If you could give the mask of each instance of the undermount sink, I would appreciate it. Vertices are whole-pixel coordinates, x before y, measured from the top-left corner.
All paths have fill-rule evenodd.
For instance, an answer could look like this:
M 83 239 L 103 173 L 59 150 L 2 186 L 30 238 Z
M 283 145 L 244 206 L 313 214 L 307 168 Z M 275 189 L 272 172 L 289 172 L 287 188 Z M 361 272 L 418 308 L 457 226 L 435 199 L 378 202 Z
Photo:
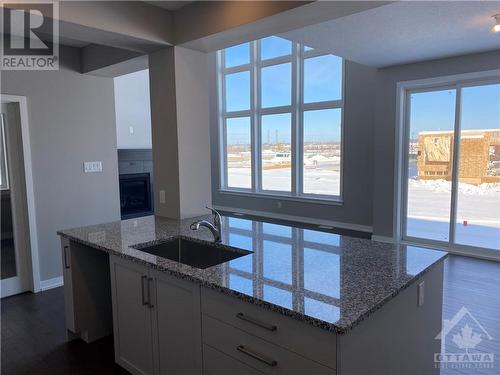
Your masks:
M 252 253 L 252 252 L 238 249 L 237 251 L 221 247 L 189 240 L 182 238 L 177 238 L 157 244 L 148 246 L 137 245 L 132 247 L 138 250 L 157 256 L 172 260 L 198 268 L 203 269 L 229 261 Z

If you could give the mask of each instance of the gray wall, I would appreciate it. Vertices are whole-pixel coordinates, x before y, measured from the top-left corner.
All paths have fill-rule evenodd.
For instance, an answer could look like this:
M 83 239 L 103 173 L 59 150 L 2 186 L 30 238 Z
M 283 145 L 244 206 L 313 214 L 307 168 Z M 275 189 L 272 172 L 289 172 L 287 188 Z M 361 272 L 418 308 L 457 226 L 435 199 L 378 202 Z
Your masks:
M 372 177 L 373 131 L 373 117 L 375 93 L 374 89 L 375 69 L 352 62 L 347 61 L 346 66 L 344 120 L 344 137 L 343 160 L 344 171 L 343 188 L 343 205 L 335 205 L 316 203 L 291 201 L 258 197 L 246 197 L 239 195 L 232 195 L 219 192 L 218 133 L 216 95 L 211 95 L 211 115 L 212 179 L 213 202 L 215 205 L 250 210 L 270 212 L 276 214 L 289 215 L 372 227 Z M 213 57 L 209 68 L 212 73 L 210 92 L 216 93 L 215 68 Z M 278 201 L 282 202 L 282 208 L 278 208 Z
M 500 50 L 491 52 L 476 54 L 412 64 L 392 67 L 378 70 L 377 75 L 376 116 L 374 138 L 374 153 L 373 162 L 374 178 L 373 201 L 373 231 L 375 235 L 392 237 L 393 233 L 394 191 L 394 170 L 396 115 L 396 86 L 398 82 L 435 77 L 496 69 L 500 69 Z
M 185 218 L 207 213 L 205 206 L 211 204 L 210 138 L 209 123 L 209 93 L 207 89 L 207 54 L 180 47 L 171 47 L 149 54 L 151 96 L 152 130 L 155 203 L 155 215 L 173 218 Z M 162 204 L 159 198 L 160 190 L 165 192 L 166 201 Z
M 149 70 L 143 70 L 114 78 L 114 85 L 115 105 L 117 136 L 117 147 L 120 149 L 151 149 L 152 145 L 151 134 L 150 90 L 149 89 Z M 133 127 L 133 134 L 130 133 L 130 127 Z
M 79 74 L 80 54 L 77 49 L 61 47 L 61 66 L 59 71 L 2 71 L 1 92 L 5 94 L 27 96 L 34 185 L 41 281 L 62 275 L 59 241 L 55 231 L 61 229 L 116 220 L 120 217 L 113 86 L 112 79 Z M 98 161 L 103 161 L 103 172 L 83 174 L 83 161 Z

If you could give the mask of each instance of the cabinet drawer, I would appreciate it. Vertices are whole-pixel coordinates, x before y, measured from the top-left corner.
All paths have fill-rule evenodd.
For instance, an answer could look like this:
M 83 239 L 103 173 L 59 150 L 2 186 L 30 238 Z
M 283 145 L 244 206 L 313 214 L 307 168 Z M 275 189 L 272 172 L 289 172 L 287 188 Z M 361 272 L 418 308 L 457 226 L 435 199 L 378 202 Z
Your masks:
M 209 375 L 262 375 L 263 373 L 213 348 L 207 345 L 203 345 L 204 370 L 204 374 Z
M 203 333 L 203 337 L 204 343 L 266 374 L 281 375 L 300 375 L 304 374 L 327 375 L 334 375 L 335 371 L 316 362 L 307 359 L 299 355 L 268 342 L 260 338 L 247 333 L 211 317 L 204 315 L 202 319 Z
M 202 288 L 202 313 L 222 321 L 251 334 L 262 338 L 332 368 L 336 369 L 336 334 L 321 329 L 265 309 L 240 300 L 206 288 Z

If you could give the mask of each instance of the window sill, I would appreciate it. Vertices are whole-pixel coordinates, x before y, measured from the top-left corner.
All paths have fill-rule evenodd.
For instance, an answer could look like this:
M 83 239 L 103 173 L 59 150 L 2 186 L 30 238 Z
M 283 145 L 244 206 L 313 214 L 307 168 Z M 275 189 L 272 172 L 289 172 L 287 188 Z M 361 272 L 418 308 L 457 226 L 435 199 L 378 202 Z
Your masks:
M 260 198 L 269 199 L 290 201 L 303 203 L 324 204 L 322 205 L 343 206 L 343 201 L 341 197 L 335 198 L 330 199 L 321 197 L 299 196 L 293 196 L 285 194 L 273 193 L 262 193 L 248 192 L 240 190 L 218 189 L 219 194 L 229 195 L 240 196 L 251 198 Z

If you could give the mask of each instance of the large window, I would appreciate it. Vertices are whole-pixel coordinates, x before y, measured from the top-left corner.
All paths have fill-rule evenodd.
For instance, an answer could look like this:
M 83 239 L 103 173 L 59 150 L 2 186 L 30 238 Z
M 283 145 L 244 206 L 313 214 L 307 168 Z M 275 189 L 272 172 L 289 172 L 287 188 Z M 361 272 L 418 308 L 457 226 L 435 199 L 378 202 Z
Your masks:
M 482 248 L 500 250 L 500 78 L 495 78 L 478 81 L 448 82 L 442 86 L 410 88 L 406 91 L 405 118 L 405 175 L 403 179 L 403 239 L 434 244 L 444 243 L 472 254 L 479 252 Z
M 221 190 L 247 193 L 286 196 L 302 199 L 312 198 L 334 200 L 341 200 L 343 81 L 343 61 L 340 57 L 320 52 L 306 46 L 275 36 L 231 47 L 218 52 L 218 75 L 219 89 Z

